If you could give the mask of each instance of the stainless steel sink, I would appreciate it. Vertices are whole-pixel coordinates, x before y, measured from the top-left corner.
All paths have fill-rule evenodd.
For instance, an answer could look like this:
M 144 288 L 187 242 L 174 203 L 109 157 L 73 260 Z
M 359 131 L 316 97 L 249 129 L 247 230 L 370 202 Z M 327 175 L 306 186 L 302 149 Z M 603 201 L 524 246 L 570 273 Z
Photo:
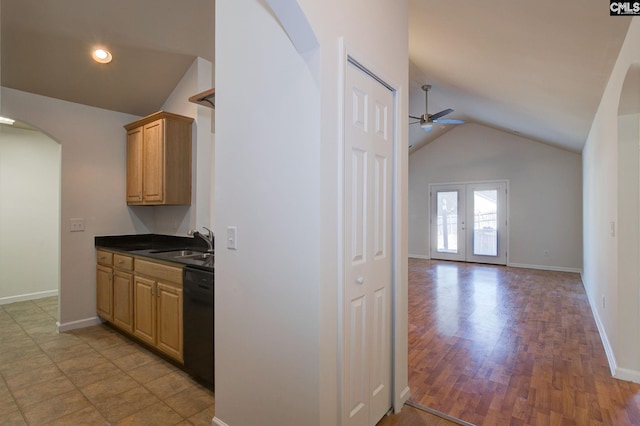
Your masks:
M 213 253 L 189 249 L 181 249 L 175 250 L 162 250 L 152 251 L 151 253 L 155 254 L 163 258 L 168 259 L 179 259 L 199 261 L 206 261 L 213 258 Z
M 206 260 L 210 259 L 213 255 L 212 253 L 206 253 L 198 252 L 200 253 L 187 255 L 175 256 L 176 257 L 185 259 L 198 260 Z
M 204 252 L 186 249 L 177 250 L 173 249 L 175 250 L 165 250 L 153 251 L 152 253 L 170 257 L 181 257 L 193 255 L 197 254 L 201 254 Z

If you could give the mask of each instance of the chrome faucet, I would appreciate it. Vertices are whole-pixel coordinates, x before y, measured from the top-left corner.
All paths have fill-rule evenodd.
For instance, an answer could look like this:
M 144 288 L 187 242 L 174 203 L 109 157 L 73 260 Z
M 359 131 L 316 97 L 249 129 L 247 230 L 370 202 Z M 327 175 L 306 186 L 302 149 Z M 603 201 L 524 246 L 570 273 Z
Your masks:
M 207 227 L 203 227 L 207 232 L 207 234 L 204 234 L 196 230 L 191 230 L 189 231 L 189 235 L 193 235 L 194 237 L 198 237 L 205 241 L 207 245 L 207 252 L 209 253 L 213 253 L 214 251 L 214 235 L 212 231 L 208 228 Z

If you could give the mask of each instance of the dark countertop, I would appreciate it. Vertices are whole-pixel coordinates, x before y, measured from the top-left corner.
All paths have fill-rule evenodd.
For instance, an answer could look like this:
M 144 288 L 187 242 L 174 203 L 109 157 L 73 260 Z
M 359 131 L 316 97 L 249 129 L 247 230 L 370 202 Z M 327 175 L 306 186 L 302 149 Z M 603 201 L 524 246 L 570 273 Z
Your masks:
M 101 248 L 156 260 L 175 263 L 193 267 L 203 270 L 213 272 L 214 268 L 214 259 L 213 255 L 208 260 L 197 260 L 186 258 L 177 258 L 166 254 L 167 251 L 184 250 L 189 250 L 207 252 L 207 246 L 205 242 L 199 238 L 189 237 L 183 237 L 154 234 L 137 235 L 99 236 L 95 236 L 95 248 Z

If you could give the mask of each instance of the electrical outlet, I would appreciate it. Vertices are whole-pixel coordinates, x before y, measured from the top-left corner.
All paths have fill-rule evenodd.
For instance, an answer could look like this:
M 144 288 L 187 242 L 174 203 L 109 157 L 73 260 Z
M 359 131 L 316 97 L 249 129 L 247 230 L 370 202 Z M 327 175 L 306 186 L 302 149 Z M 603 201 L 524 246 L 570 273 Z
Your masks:
M 83 232 L 85 229 L 85 222 L 83 218 L 71 218 L 70 221 L 70 232 Z

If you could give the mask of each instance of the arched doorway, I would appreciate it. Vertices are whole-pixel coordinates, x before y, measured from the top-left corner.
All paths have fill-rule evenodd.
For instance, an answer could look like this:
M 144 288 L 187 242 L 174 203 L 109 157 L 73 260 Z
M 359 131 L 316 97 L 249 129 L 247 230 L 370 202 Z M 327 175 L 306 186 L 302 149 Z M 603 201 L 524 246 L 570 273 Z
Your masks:
M 618 183 L 617 229 L 611 228 L 611 235 L 617 237 L 618 311 L 621 318 L 632 318 L 640 312 L 640 266 L 637 261 L 640 256 L 640 188 L 640 63 L 634 63 L 628 68 L 622 88 L 618 107 L 617 128 L 618 139 L 617 143 L 618 155 L 617 163 Z M 619 336 L 625 336 L 626 347 L 634 348 L 627 353 L 635 353 L 636 358 L 640 352 L 640 331 L 635 320 L 624 320 L 619 323 Z M 623 354 L 616 357 L 620 365 L 638 365 L 636 360 L 629 359 Z
M 6 304 L 28 300 L 37 300 L 58 295 L 60 282 L 60 249 L 61 145 L 42 132 L 24 123 L 16 122 L 12 125 L 0 125 L 0 283 L 0 304 Z M 59 319 L 57 298 L 54 303 L 47 303 L 47 309 Z

